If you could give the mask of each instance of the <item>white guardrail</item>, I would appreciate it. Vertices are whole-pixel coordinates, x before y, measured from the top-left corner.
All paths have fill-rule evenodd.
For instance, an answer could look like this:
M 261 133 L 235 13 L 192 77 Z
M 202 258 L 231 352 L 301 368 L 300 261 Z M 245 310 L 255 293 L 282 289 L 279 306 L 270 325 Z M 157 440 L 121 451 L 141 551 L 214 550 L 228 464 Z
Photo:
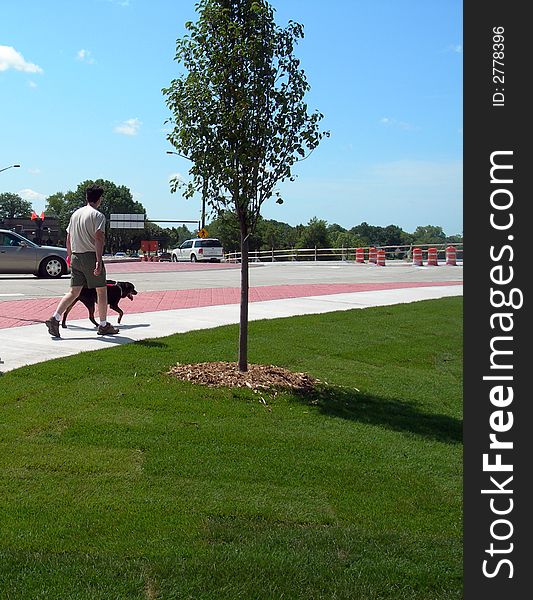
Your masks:
M 438 261 L 446 261 L 447 248 L 455 248 L 457 261 L 463 262 L 463 243 L 445 243 L 443 244 L 427 244 L 383 246 L 370 246 L 359 248 L 320 248 L 302 249 L 298 248 L 282 249 L 275 249 L 249 252 L 249 262 L 303 261 L 326 261 L 330 260 L 351 261 L 356 261 L 356 250 L 363 251 L 364 262 L 368 262 L 370 250 L 381 250 L 385 252 L 385 259 L 389 261 L 412 262 L 413 258 L 413 249 L 417 248 L 422 251 L 422 260 L 426 263 L 429 248 L 436 248 Z M 230 262 L 240 262 L 241 256 L 240 252 L 225 253 L 225 261 Z

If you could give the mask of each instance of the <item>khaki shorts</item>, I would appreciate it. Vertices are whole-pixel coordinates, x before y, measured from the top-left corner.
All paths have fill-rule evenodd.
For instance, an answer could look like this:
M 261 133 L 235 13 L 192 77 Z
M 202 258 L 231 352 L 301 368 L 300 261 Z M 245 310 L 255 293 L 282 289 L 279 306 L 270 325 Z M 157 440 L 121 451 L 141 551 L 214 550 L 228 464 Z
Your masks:
M 71 287 L 83 286 L 89 288 L 105 287 L 106 283 L 106 273 L 103 261 L 100 275 L 95 276 L 94 271 L 96 264 L 96 252 L 86 252 L 84 253 L 72 253 L 71 258 Z

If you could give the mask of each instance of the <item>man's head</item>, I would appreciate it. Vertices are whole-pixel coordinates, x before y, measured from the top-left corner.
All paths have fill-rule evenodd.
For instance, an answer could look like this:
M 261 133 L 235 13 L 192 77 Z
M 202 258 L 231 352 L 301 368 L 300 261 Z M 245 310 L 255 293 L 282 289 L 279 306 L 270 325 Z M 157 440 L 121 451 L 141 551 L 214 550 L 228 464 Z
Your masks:
M 87 202 L 94 206 L 100 205 L 102 194 L 103 196 L 104 191 L 103 187 L 93 184 L 86 188 L 86 198 Z

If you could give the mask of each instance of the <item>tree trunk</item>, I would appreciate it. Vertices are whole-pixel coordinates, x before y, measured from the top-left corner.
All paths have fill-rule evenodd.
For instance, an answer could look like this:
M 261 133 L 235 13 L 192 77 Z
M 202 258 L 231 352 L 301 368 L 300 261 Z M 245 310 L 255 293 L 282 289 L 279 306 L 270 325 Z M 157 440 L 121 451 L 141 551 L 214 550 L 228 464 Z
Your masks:
M 249 239 L 246 231 L 241 225 L 241 287 L 240 310 L 239 348 L 239 355 L 238 364 L 240 372 L 246 372 L 248 369 L 248 312 L 249 290 Z

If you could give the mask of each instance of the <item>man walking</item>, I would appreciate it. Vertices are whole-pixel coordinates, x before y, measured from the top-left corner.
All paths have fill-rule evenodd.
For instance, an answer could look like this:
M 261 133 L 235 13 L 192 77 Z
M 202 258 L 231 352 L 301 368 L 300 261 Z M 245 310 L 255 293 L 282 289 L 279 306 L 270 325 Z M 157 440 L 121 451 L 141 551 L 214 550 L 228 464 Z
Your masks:
M 59 325 L 63 312 L 78 298 L 83 287 L 96 288 L 100 324 L 97 330 L 97 334 L 102 335 L 116 334 L 120 331 L 107 321 L 107 300 L 106 273 L 102 257 L 105 238 L 105 215 L 98 211 L 104 191 L 102 187 L 93 184 L 86 189 L 86 197 L 87 205 L 73 212 L 67 230 L 67 256 L 71 263 L 71 287 L 58 304 L 56 311 L 52 317 L 45 322 L 51 336 L 60 338 Z

